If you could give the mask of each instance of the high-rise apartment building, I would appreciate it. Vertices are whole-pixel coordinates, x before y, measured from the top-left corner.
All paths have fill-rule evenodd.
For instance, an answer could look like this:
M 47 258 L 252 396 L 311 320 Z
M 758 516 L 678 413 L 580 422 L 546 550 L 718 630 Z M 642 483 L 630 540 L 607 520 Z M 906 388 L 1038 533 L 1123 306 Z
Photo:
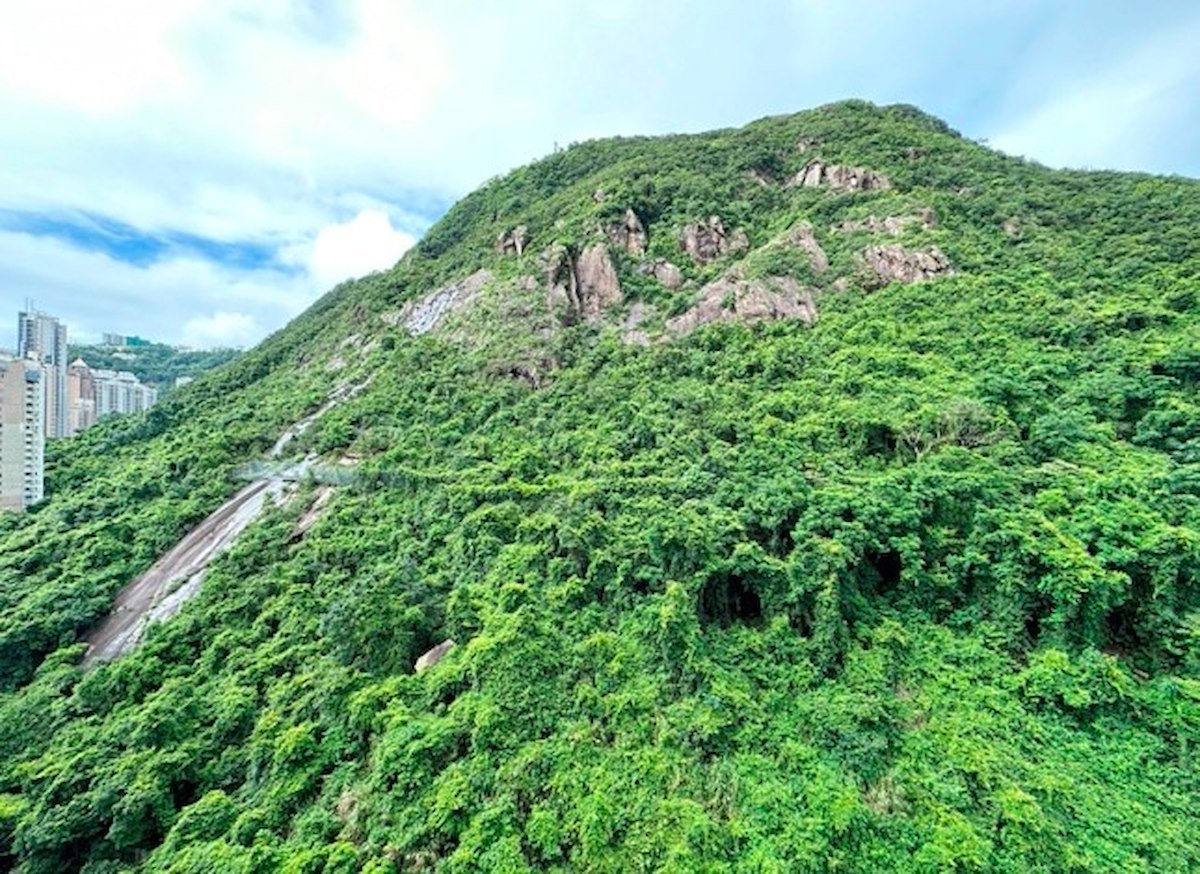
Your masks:
M 0 360 L 0 510 L 22 511 L 31 504 L 42 499 L 44 492 L 44 462 L 45 384 L 47 368 L 35 360 L 4 356 Z
M 25 359 L 32 358 L 45 366 L 45 415 L 44 432 L 46 439 L 67 436 L 69 432 L 67 378 L 67 329 L 57 318 L 34 310 L 19 312 L 17 355 Z
M 111 414 L 128 414 L 148 410 L 157 401 L 157 390 L 139 382 L 136 376 L 130 372 L 97 369 L 91 371 L 94 382 L 95 398 L 95 416 L 97 420 Z
M 158 393 L 154 387 L 142 384 L 132 372 L 90 368 L 83 359 L 77 358 L 67 369 L 66 393 L 68 401 L 68 420 L 66 436 L 73 436 L 90 427 L 105 416 L 130 414 L 147 410 L 157 401 Z
M 90 427 L 97 421 L 95 378 L 92 370 L 82 359 L 78 358 L 67 368 L 68 427 L 67 436 L 73 436 Z

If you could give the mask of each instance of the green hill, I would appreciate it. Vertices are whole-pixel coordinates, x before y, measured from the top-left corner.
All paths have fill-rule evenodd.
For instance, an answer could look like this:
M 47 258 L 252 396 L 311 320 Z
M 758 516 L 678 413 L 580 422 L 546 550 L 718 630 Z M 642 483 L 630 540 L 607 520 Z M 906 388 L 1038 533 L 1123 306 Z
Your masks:
M 178 377 L 196 377 L 229 361 L 239 353 L 237 349 L 190 350 L 163 344 L 142 341 L 134 345 L 119 347 L 99 345 L 70 345 L 68 359 L 83 358 L 92 368 L 130 371 L 142 382 L 154 385 L 164 391 L 171 391 Z
M 337 287 L 285 330 L 138 416 L 103 424 L 52 450 L 47 501 L 25 516 L 0 517 L 0 863 L 21 872 L 108 871 L 1194 871 L 1200 860 L 1200 182 L 1135 174 L 1054 171 L 987 150 L 913 108 L 849 102 L 704 135 L 584 142 L 489 183 L 457 204 L 393 270 Z M 199 594 L 127 656 L 83 671 L 83 639 L 119 590 L 224 501 L 292 424 L 325 409 L 281 454 L 319 456 L 290 501 L 269 511 L 209 568 Z M 434 667 L 414 673 L 414 660 L 446 638 L 458 645 Z

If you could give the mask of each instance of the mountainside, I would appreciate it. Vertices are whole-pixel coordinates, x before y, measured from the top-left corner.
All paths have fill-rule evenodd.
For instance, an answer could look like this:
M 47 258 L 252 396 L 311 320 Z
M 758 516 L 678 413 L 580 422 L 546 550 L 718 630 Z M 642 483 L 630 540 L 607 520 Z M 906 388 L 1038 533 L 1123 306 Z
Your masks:
M 130 371 L 142 382 L 151 384 L 163 391 L 170 391 L 178 377 L 194 377 L 229 361 L 239 354 L 237 349 L 223 348 L 207 350 L 191 350 L 158 343 L 143 342 L 137 345 L 118 347 L 99 345 L 71 345 L 68 354 L 70 360 L 81 358 L 94 369 L 106 369 Z
M 576 145 L 489 183 L 457 204 L 393 270 L 339 286 L 283 331 L 137 416 L 105 423 L 51 450 L 46 503 L 24 516 L 0 516 L 0 870 L 57 871 L 628 871 L 1197 870 L 1200 855 L 1200 182 L 1135 174 L 1054 171 L 987 150 L 913 108 L 849 102 L 704 135 L 606 140 Z M 183 536 L 255 489 L 278 494 L 198 576 L 163 565 Z M 88 651 L 123 585 L 162 578 L 171 607 L 112 661 Z M 416 659 L 447 639 L 443 658 L 417 672 Z

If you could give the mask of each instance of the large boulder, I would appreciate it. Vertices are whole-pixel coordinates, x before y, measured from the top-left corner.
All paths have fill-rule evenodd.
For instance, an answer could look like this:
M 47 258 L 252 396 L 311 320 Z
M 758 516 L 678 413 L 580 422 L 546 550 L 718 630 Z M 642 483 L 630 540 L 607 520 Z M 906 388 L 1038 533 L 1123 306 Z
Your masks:
M 583 250 L 579 256 L 575 269 L 578 279 L 579 296 L 583 318 L 589 321 L 595 320 L 602 311 L 623 302 L 623 297 L 615 266 L 607 248 L 601 244 L 595 244 Z
M 792 228 L 788 233 L 786 238 L 787 242 L 800 248 L 808 254 L 811 268 L 814 274 L 819 274 L 823 273 L 830 267 L 827 255 L 816 239 L 812 226 L 806 223 L 802 223 Z
M 414 672 L 420 673 L 438 663 L 451 651 L 456 647 L 456 643 L 452 639 L 448 639 L 427 651 L 417 659 L 414 665 Z
M 652 276 L 667 289 L 674 290 L 679 288 L 683 282 L 683 275 L 679 267 L 670 262 L 660 259 L 656 259 L 650 262 L 642 264 L 638 269 L 644 275 Z

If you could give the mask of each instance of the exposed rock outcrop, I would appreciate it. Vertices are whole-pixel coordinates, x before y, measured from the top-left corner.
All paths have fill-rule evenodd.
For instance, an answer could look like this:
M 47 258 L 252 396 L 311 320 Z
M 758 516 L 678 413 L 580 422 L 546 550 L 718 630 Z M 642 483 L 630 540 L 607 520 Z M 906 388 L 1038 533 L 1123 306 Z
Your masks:
M 622 219 L 609 227 L 607 233 L 607 237 L 613 245 L 623 248 L 635 257 L 642 257 L 645 253 L 648 239 L 646 230 L 636 213 L 631 209 L 627 209 Z
M 382 314 L 381 319 L 388 325 L 403 325 L 412 335 L 421 335 L 429 332 L 439 325 L 448 314 L 464 310 L 493 279 L 491 271 L 480 270 L 461 281 L 444 286 L 416 301 L 411 302 L 400 310 Z
M 835 191 L 889 190 L 892 183 L 883 175 L 867 168 L 838 165 L 826 165 L 819 161 L 815 160 L 810 162 L 788 182 L 789 187 L 818 187 L 824 185 Z
M 681 247 L 697 264 L 704 264 L 722 256 L 747 252 L 750 247 L 749 239 L 744 229 L 738 228 L 729 233 L 718 216 L 713 215 L 704 221 L 686 226 L 683 230 L 680 242 Z
M 598 244 L 584 249 L 577 261 L 575 269 L 577 274 L 581 311 L 584 318 L 590 320 L 596 317 L 605 309 L 623 302 L 623 296 L 614 264 L 606 247 Z
M 451 651 L 456 647 L 456 643 L 452 639 L 448 639 L 427 651 L 417 659 L 414 665 L 414 669 L 415 673 L 420 673 L 438 663 Z
M 665 322 L 668 332 L 678 335 L 686 334 L 703 325 L 718 322 L 753 322 L 778 319 L 796 318 L 810 324 L 816 321 L 817 313 L 813 291 L 800 285 L 795 278 L 788 276 L 777 276 L 746 280 L 734 272 L 715 280 L 701 289 L 699 299 L 693 308 Z
M 1009 238 L 1018 238 L 1022 236 L 1023 231 L 1020 219 L 1016 217 L 1011 217 L 1002 222 L 1002 230 Z
M 869 287 L 881 287 L 891 282 L 912 283 L 921 282 L 952 273 L 953 269 L 947 257 L 936 246 L 925 250 L 911 250 L 897 244 L 880 246 L 867 246 L 862 253 L 863 260 L 873 275 L 868 283 Z
M 794 227 L 787 233 L 786 241 L 804 250 L 809 255 L 811 270 L 817 274 L 825 273 L 829 266 L 828 257 L 816 239 L 812 226 L 805 222 Z
M 528 230 L 525 225 L 521 225 L 500 234 L 497 238 L 495 245 L 496 252 L 503 255 L 510 254 L 522 255 L 529 238 Z
M 912 215 L 880 217 L 871 215 L 864 219 L 844 221 L 834 226 L 835 230 L 848 233 L 858 232 L 883 233 L 893 236 L 898 236 L 910 225 L 919 224 L 926 229 L 935 229 L 938 225 L 938 220 L 933 208 L 922 208 Z
M 683 275 L 679 268 L 672 263 L 661 259 L 656 259 L 651 262 L 643 264 L 638 269 L 642 274 L 652 276 L 665 287 L 671 290 L 679 289 L 683 282 Z
M 562 325 L 576 324 L 581 321 L 593 321 L 607 308 L 620 304 L 624 300 L 615 266 L 607 249 L 602 243 L 587 247 L 576 258 L 564 247 L 558 245 L 545 253 L 547 284 L 547 304 Z

